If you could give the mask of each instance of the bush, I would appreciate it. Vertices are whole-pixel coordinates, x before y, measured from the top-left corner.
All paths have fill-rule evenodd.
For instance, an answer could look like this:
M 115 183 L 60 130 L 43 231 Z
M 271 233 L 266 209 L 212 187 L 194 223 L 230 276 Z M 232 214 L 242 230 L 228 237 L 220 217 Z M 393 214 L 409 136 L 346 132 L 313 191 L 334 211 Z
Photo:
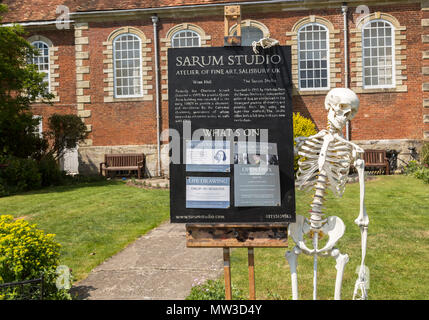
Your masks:
M 41 175 L 41 183 L 43 187 L 60 185 L 64 183 L 66 174 L 60 170 L 57 161 L 52 156 L 48 156 L 39 161 L 38 168 Z
M 51 141 L 51 148 L 47 154 L 59 159 L 64 155 L 65 150 L 68 148 L 75 148 L 78 143 L 84 141 L 88 135 L 86 126 L 80 117 L 74 114 L 66 114 L 62 115 L 58 114 L 53 114 L 48 120 L 48 125 L 49 129 L 45 132 L 45 136 Z
M 317 133 L 315 124 L 309 119 L 304 117 L 299 114 L 301 113 L 293 113 L 293 138 L 300 137 L 307 137 L 313 135 Z M 296 156 L 294 160 L 294 171 L 297 172 L 298 168 L 298 162 L 299 156 Z M 294 145 L 296 145 L 296 143 L 294 140 Z
M 426 183 L 429 184 L 429 168 L 424 166 L 422 166 L 414 172 L 414 177 L 415 177 L 422 180 Z
M 423 145 L 420 156 L 422 165 L 424 165 L 429 166 L 429 142 L 428 142 Z
M 12 157 L 7 157 L 0 160 L 0 163 L 5 163 L 8 165 L 6 168 L 0 169 L 0 196 L 4 196 L 9 194 L 14 193 L 36 189 L 41 187 L 41 176 L 38 169 L 37 163 L 35 160 Z
M 411 160 L 404 169 L 404 173 L 408 175 L 410 175 L 414 174 L 415 171 L 419 169 L 420 166 L 417 161 L 413 160 Z
M 43 274 L 45 279 L 44 284 L 44 298 L 51 299 L 59 299 L 70 298 L 66 289 L 58 290 L 55 283 L 56 279 L 56 269 L 59 263 L 60 251 L 60 244 L 54 241 L 55 234 L 46 234 L 41 230 L 37 229 L 35 225 L 30 225 L 27 221 L 21 220 L 14 220 L 12 216 L 8 215 L 0 215 L 0 283 L 5 283 L 28 280 L 38 278 Z M 10 288 L 3 292 L 2 299 L 19 299 L 19 293 L 15 288 Z M 33 298 L 38 298 L 40 293 L 35 291 Z
M 413 160 L 409 162 L 404 171 L 405 174 L 414 176 L 416 178 L 420 179 L 424 182 L 429 184 L 429 165 L 425 163 L 421 164 L 420 164 L 416 161 Z
M 225 289 L 223 281 L 219 279 L 217 280 L 209 280 L 202 284 L 198 284 L 193 286 L 190 293 L 186 298 L 186 300 L 225 300 Z M 232 285 L 232 298 L 235 300 L 245 300 L 243 292 L 239 289 Z

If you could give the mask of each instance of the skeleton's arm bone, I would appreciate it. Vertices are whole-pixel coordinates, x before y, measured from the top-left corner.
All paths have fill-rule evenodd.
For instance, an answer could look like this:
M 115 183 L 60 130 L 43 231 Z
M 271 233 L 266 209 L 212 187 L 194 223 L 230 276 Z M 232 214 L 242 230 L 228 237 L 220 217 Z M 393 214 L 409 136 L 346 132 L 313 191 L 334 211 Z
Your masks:
M 356 224 L 360 227 L 368 227 L 369 221 L 368 215 L 367 215 L 364 201 L 365 195 L 365 188 L 364 173 L 364 169 L 365 165 L 364 160 L 360 159 L 358 159 L 353 163 L 356 168 L 358 172 L 359 181 L 360 187 L 360 210 L 358 218 L 355 220 L 355 224 Z
M 365 287 L 367 279 L 365 273 L 365 262 L 367 242 L 367 236 L 369 220 L 365 207 L 364 202 L 364 194 L 365 190 L 364 181 L 364 169 L 365 165 L 363 159 L 357 159 L 354 164 L 358 171 L 359 176 L 360 190 L 360 212 L 358 217 L 354 222 L 361 228 L 361 246 L 362 250 L 361 255 L 361 264 L 358 278 L 355 285 L 355 291 L 353 295 L 353 299 L 355 299 L 359 288 L 361 291 L 362 299 L 366 299 L 366 295 L 367 295 Z

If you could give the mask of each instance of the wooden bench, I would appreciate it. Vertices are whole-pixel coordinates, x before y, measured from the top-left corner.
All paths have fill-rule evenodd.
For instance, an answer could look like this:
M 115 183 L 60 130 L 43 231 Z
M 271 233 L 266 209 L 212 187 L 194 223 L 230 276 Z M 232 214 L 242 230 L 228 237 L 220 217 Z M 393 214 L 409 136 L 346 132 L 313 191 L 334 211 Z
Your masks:
M 385 172 L 386 176 L 390 174 L 390 167 L 388 159 L 386 156 L 386 151 L 384 150 L 365 150 L 364 157 L 365 164 L 365 168 L 384 168 Z
M 145 154 L 105 154 L 104 158 L 104 162 L 100 163 L 100 174 L 103 175 L 103 171 L 108 174 L 109 172 L 128 171 L 137 171 L 138 178 L 139 180 L 144 172 L 145 158 Z

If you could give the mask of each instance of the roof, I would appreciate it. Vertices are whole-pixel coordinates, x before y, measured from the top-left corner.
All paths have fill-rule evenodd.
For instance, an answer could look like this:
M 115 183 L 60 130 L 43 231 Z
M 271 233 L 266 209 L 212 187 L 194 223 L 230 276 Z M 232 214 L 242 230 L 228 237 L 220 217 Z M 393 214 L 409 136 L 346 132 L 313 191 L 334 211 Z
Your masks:
M 36 21 L 54 20 L 60 15 L 55 13 L 58 5 L 64 5 L 70 8 L 70 12 L 76 11 L 76 3 L 79 0 L 3 0 L 2 3 L 8 5 L 8 12 L 3 15 L 2 23 L 13 22 Z
M 155 8 L 176 6 L 180 6 L 237 2 L 252 2 L 258 0 L 168 0 L 124 0 L 118 1 L 96 0 L 3 0 L 3 3 L 7 5 L 9 9 L 7 13 L 3 15 L 2 23 L 56 20 L 61 15 L 56 13 L 57 6 L 62 5 L 67 6 L 71 12 L 80 12 L 106 10 L 115 10 L 138 9 Z
M 61 13 L 56 14 L 56 10 L 59 5 L 63 5 L 68 7 L 71 13 L 77 13 L 116 10 L 151 9 L 162 8 L 166 9 L 169 7 L 200 5 L 211 5 L 234 4 L 256 2 L 261 0 L 119 0 L 121 1 L 113 0 L 3 0 L 3 3 L 9 7 L 9 11 L 3 15 L 2 23 L 21 22 L 54 21 L 59 17 Z M 268 3 L 286 3 L 313 2 L 317 3 L 320 1 L 314 0 L 264 0 Z M 340 0 L 324 0 L 319 2 L 328 6 L 338 6 L 338 4 L 343 2 Z M 350 0 L 349 4 L 353 4 L 388 1 L 388 0 Z M 390 0 L 396 2 L 402 2 L 399 0 Z

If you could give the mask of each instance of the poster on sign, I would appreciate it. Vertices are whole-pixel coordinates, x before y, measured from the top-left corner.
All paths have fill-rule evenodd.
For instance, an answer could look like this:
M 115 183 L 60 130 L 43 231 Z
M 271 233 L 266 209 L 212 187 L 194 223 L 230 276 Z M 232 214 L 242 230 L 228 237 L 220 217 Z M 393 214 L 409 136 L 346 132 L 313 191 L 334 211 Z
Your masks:
M 170 48 L 168 52 L 169 112 L 169 131 L 177 137 L 170 140 L 170 150 L 173 155 L 170 165 L 170 210 L 171 222 L 184 223 L 286 223 L 295 221 L 295 206 L 293 156 L 291 61 L 290 46 L 276 46 L 255 55 L 251 47 Z

